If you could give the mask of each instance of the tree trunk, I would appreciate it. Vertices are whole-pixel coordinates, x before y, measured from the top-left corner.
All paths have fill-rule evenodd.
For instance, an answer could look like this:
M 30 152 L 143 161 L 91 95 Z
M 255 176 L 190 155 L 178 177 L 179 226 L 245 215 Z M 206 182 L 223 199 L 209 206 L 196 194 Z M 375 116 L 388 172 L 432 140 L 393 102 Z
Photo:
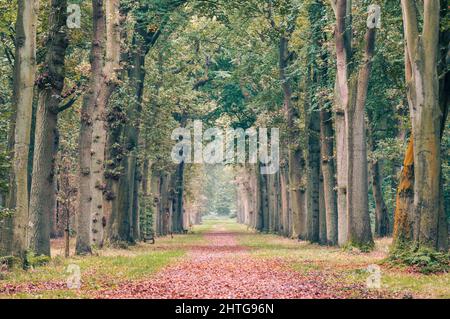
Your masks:
M 79 190 L 79 205 L 77 231 L 76 252 L 79 255 L 91 253 L 92 216 L 92 188 L 96 185 L 92 185 L 91 167 L 92 159 L 92 147 L 94 112 L 99 103 L 99 98 L 104 80 L 102 71 L 103 65 L 104 44 L 105 30 L 105 19 L 103 9 L 103 0 L 92 0 L 93 12 L 93 35 L 91 53 L 91 75 L 90 79 L 89 90 L 84 98 L 81 113 L 80 137 L 79 146 L 80 165 Z
M 319 189 L 319 242 L 322 246 L 327 244 L 327 233 L 326 214 L 325 200 L 324 193 L 324 185 L 322 172 L 320 170 Z
M 337 195 L 338 219 L 338 243 L 342 246 L 348 241 L 347 190 L 347 173 L 348 169 L 347 156 L 347 139 L 345 111 L 349 100 L 348 87 L 348 66 L 351 55 L 351 38 L 352 30 L 348 25 L 351 21 L 351 1 L 341 0 L 337 1 L 331 0 L 336 18 L 335 38 L 336 54 L 336 64 L 337 70 L 335 87 L 336 107 L 335 114 L 336 136 L 337 180 L 338 191 Z
M 394 216 L 394 230 L 393 228 L 394 245 L 402 246 L 404 242 L 409 242 L 413 240 L 414 216 L 413 212 L 414 190 L 414 168 L 413 145 L 413 137 L 411 136 L 409 141 L 404 160 L 400 178 L 400 182 L 397 191 L 396 202 Z
M 346 135 L 344 110 L 338 107 L 335 113 L 336 137 L 336 164 L 337 174 L 336 172 L 337 180 L 337 200 L 338 222 L 338 243 L 340 246 L 344 245 L 347 241 L 348 236 L 347 223 L 347 157 L 346 155 L 347 151 Z
M 160 235 L 160 229 L 159 227 L 161 220 L 159 212 L 159 208 L 160 196 L 159 191 L 160 187 L 159 183 L 160 179 L 159 174 L 157 174 L 152 168 L 151 177 L 151 185 L 150 187 L 151 193 L 150 192 L 151 197 L 152 209 L 152 225 L 153 235 L 155 236 Z
M 160 188 L 161 202 L 160 206 L 161 226 L 161 235 L 167 235 L 170 231 L 170 222 L 169 224 L 171 207 L 170 200 L 170 193 L 169 195 L 170 187 L 170 182 L 171 178 L 170 174 L 164 173 L 161 176 Z
M 281 234 L 287 237 L 291 236 L 290 225 L 290 203 L 288 185 L 288 168 L 286 163 L 280 167 L 280 178 L 281 212 L 281 217 L 282 215 L 281 222 L 282 227 L 281 230 Z
M 259 175 L 260 180 L 259 184 L 260 186 L 261 206 L 261 210 L 260 208 L 261 216 L 261 226 L 260 231 L 264 232 L 268 232 L 269 230 L 269 204 L 268 183 L 268 175 L 260 174 Z
M 91 237 L 93 246 L 103 247 L 104 235 L 104 225 L 106 225 L 106 220 L 104 212 L 104 194 L 106 189 L 105 172 L 105 153 L 107 140 L 106 109 L 112 94 L 117 86 L 118 78 L 118 73 L 120 66 L 120 45 L 121 41 L 120 20 L 120 0 L 111 0 L 105 2 L 106 40 L 106 57 L 103 68 L 103 81 L 101 89 L 99 93 L 97 102 L 93 110 L 92 142 L 91 163 L 91 177 L 92 201 L 91 205 L 92 213 L 91 227 L 92 233 Z
M 304 160 L 302 151 L 298 148 L 294 150 L 289 150 L 289 162 L 288 166 L 289 172 L 289 186 L 291 202 L 292 218 L 292 236 L 295 238 L 306 239 L 306 232 L 305 217 L 306 213 L 305 206 L 306 206 L 305 199 L 305 186 L 303 181 L 301 175 L 305 171 L 304 166 Z
M 374 52 L 375 42 L 375 28 L 369 28 L 366 33 L 365 40 L 366 44 L 363 63 L 360 68 L 357 80 L 352 78 L 350 81 L 350 97 L 346 113 L 348 157 L 347 193 L 348 239 L 351 244 L 366 249 L 373 246 L 373 242 L 370 224 L 370 219 L 368 207 L 368 168 L 366 139 L 365 108 L 371 65 Z
M 437 69 L 438 65 L 440 9 L 439 1 L 426 1 L 423 5 L 423 23 L 422 34 L 419 34 L 419 15 L 414 2 L 402 0 L 403 23 L 406 42 L 405 50 L 406 50 L 405 66 L 408 82 L 408 101 L 410 106 L 413 135 L 413 141 L 411 145 L 413 156 L 412 163 L 414 163 L 414 209 L 413 240 L 418 248 L 422 246 L 434 249 L 443 248 L 439 243 L 439 213 L 441 209 L 441 194 L 440 190 L 441 172 L 440 144 L 442 111 L 439 102 L 439 82 Z M 396 226 L 395 239 L 398 244 L 400 238 L 409 242 L 408 234 L 400 231 L 400 227 Z M 396 223 L 402 219 L 396 216 Z
M 49 22 L 50 28 L 47 45 L 46 67 L 38 80 L 39 90 L 39 98 L 36 116 L 36 123 L 32 181 L 30 197 L 30 205 L 29 209 L 30 219 L 33 226 L 30 236 L 31 243 L 30 248 L 38 255 L 45 255 L 50 256 L 50 236 L 52 223 L 51 219 L 55 214 L 56 201 L 55 178 L 56 173 L 55 164 L 58 144 L 57 119 L 61 98 L 61 93 L 64 86 L 65 68 L 64 70 L 66 48 L 68 44 L 66 33 L 67 0 L 52 0 Z
M 336 181 L 335 177 L 333 132 L 331 112 L 324 106 L 320 112 L 321 155 L 321 165 L 323 178 L 324 198 L 324 202 L 326 213 L 327 245 L 336 245 L 338 242 L 338 213 L 337 206 Z
M 183 198 L 184 176 L 184 171 L 185 163 L 183 162 L 179 164 L 178 163 L 175 173 L 173 177 L 174 179 L 174 201 L 173 210 L 174 208 L 173 215 L 173 232 L 177 233 L 181 233 L 183 229 Z
M 296 112 L 295 108 L 292 104 L 292 93 L 291 82 L 286 73 L 286 69 L 288 65 L 289 50 L 288 49 L 288 38 L 281 36 L 279 46 L 279 66 L 280 78 L 284 95 L 284 112 L 289 132 L 288 137 L 288 183 L 292 220 L 292 236 L 296 238 L 305 238 L 306 234 L 306 226 L 304 225 L 305 215 L 305 202 L 301 174 L 304 173 L 303 154 L 298 144 L 299 129 L 296 125 L 295 119 L 296 117 Z
M 130 84 L 134 91 L 134 103 L 127 108 L 127 122 L 124 128 L 124 145 L 125 155 L 123 160 L 124 174 L 120 175 L 118 191 L 118 221 L 120 231 L 115 233 L 110 236 L 116 240 L 125 242 L 134 243 L 136 239 L 133 233 L 133 220 L 138 212 L 136 211 L 135 198 L 137 159 L 137 151 L 139 136 L 139 118 L 142 108 L 142 101 L 145 75 L 144 64 L 145 64 L 146 44 L 143 38 L 145 31 L 142 25 L 138 23 L 136 32 L 137 34 L 133 40 L 132 63 L 129 68 L 128 73 L 130 80 Z
M 370 170 L 372 177 L 372 192 L 375 202 L 375 235 L 378 237 L 387 237 L 390 233 L 390 226 L 388 213 L 386 205 L 383 197 L 382 188 L 382 181 L 379 164 L 378 160 L 375 159 L 370 162 Z M 373 133 L 369 128 L 369 137 L 368 139 L 372 152 L 376 150 L 375 148 L 374 141 Z
M 338 226 L 340 234 L 338 239 L 340 244 L 344 244 L 344 238 L 352 244 L 361 248 L 367 249 L 373 246 L 368 208 L 367 163 L 367 153 L 365 137 L 365 128 L 364 113 L 371 63 L 373 55 L 375 40 L 375 29 L 372 27 L 367 30 L 365 38 L 366 45 L 363 60 L 358 74 L 348 71 L 351 64 L 351 38 L 352 32 L 351 19 L 351 1 L 338 0 L 332 3 L 336 18 L 335 41 L 336 50 L 337 72 L 336 87 L 337 115 L 336 119 L 338 184 Z M 346 197 L 346 216 L 342 210 L 344 193 Z M 347 233 L 344 228 L 343 221 L 346 217 Z M 344 119 L 341 117 L 344 111 Z
M 319 110 L 309 110 L 309 103 L 305 103 L 305 110 L 307 126 L 308 154 L 306 163 L 307 165 L 307 208 L 307 239 L 312 242 L 318 243 L 320 239 L 320 209 L 319 204 L 320 182 L 320 125 Z
M 12 254 L 21 258 L 25 259 L 27 250 L 29 246 L 29 195 L 28 186 L 29 180 L 28 171 L 32 114 L 33 94 L 35 80 L 36 64 L 36 39 L 37 19 L 39 7 L 39 1 L 31 1 L 19 0 L 16 24 L 16 46 L 14 72 L 14 81 L 13 104 L 15 108 L 15 121 L 13 169 L 13 179 L 11 180 L 12 190 L 11 188 L 9 203 L 15 203 L 15 210 L 12 222 L 12 242 L 10 248 Z

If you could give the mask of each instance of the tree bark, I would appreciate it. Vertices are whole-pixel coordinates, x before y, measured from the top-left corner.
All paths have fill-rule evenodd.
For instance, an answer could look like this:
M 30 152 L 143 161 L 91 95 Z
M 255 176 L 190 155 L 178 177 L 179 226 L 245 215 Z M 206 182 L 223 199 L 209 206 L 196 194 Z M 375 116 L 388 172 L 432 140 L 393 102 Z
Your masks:
M 38 80 L 39 92 L 39 98 L 36 119 L 35 140 L 32 179 L 29 210 L 30 220 L 33 225 L 30 238 L 30 248 L 38 255 L 45 255 L 50 256 L 50 236 L 52 223 L 51 218 L 55 215 L 56 201 L 55 177 L 56 173 L 55 166 L 58 144 L 57 120 L 59 107 L 62 99 L 61 94 L 64 86 L 65 70 L 65 56 L 68 43 L 66 32 L 67 0 L 52 0 L 49 22 L 50 30 L 48 36 L 46 62 L 43 73 Z
M 297 127 L 295 122 L 296 114 L 295 108 L 292 104 L 292 93 L 291 82 L 286 74 L 286 70 L 288 62 L 289 53 L 288 46 L 288 40 L 285 36 L 281 36 L 279 46 L 279 71 L 284 97 L 284 101 L 283 108 L 289 132 L 288 137 L 288 153 L 287 157 L 288 165 L 288 187 L 289 193 L 292 224 L 292 236 L 296 238 L 305 238 L 306 234 L 306 227 L 303 222 L 305 219 L 305 201 L 301 176 L 304 171 L 304 163 L 303 154 L 298 143 L 299 128 Z
M 343 246 L 347 241 L 348 236 L 347 225 L 347 172 L 347 159 L 346 155 L 347 149 L 346 137 L 345 120 L 344 112 L 342 108 L 341 109 L 338 102 L 337 104 L 337 108 L 335 112 L 336 138 L 336 160 L 337 198 L 338 222 L 338 245 Z
M 403 167 L 401 172 L 400 181 L 397 191 L 394 218 L 394 230 L 393 228 L 394 245 L 400 246 L 404 243 L 409 242 L 413 240 L 414 216 L 413 212 L 414 190 L 414 168 L 413 145 L 413 137 L 411 136 L 408 145 L 403 163 Z
M 379 164 L 378 160 L 374 159 L 370 162 L 370 170 L 372 177 L 372 193 L 374 198 L 375 204 L 375 235 L 378 237 L 387 237 L 390 233 L 390 226 L 389 217 L 386 205 L 383 197 L 382 188 L 382 181 Z M 368 139 L 372 152 L 376 150 L 375 148 L 374 141 L 373 133 L 369 128 L 369 137 Z
M 322 246 L 327 244 L 327 232 L 326 213 L 325 201 L 324 190 L 324 185 L 322 172 L 320 172 L 319 187 L 319 242 Z
M 81 113 L 80 138 L 79 145 L 80 166 L 79 189 L 79 205 L 77 231 L 76 252 L 79 255 L 87 254 L 91 253 L 92 215 L 92 186 L 92 172 L 91 168 L 92 158 L 92 147 L 94 111 L 98 105 L 100 95 L 104 81 L 102 69 L 103 63 L 105 28 L 105 19 L 103 9 L 103 0 L 92 0 L 93 14 L 93 35 L 91 53 L 91 74 L 88 92 L 84 98 Z
M 290 206 L 290 199 L 289 197 L 290 193 L 288 189 L 288 168 L 286 163 L 280 167 L 280 178 L 281 212 L 281 224 L 282 226 L 280 230 L 282 235 L 288 237 L 291 235 L 290 218 L 291 211 Z
M 403 216 L 397 207 L 396 215 L 395 240 L 397 244 L 403 241 L 410 243 L 414 242 L 416 247 L 427 247 L 433 249 L 447 249 L 439 241 L 439 225 L 441 206 L 441 193 L 440 189 L 441 177 L 440 141 L 442 120 L 443 116 L 439 101 L 440 96 L 439 92 L 438 65 L 440 9 L 439 1 L 424 1 L 423 6 L 423 23 L 422 34 L 419 34 L 418 22 L 419 16 L 414 2 L 401 0 L 402 7 L 404 31 L 406 42 L 405 50 L 406 54 L 405 66 L 408 82 L 408 100 L 410 108 L 413 136 L 411 147 L 414 158 L 409 162 L 414 163 L 414 203 L 412 241 L 409 234 L 410 229 L 400 227 Z
M 307 124 L 308 154 L 306 163 L 307 167 L 307 208 L 307 239 L 312 242 L 317 243 L 320 241 L 320 209 L 319 205 L 320 181 L 320 127 L 319 110 L 308 110 L 309 103 L 306 103 L 305 109 L 305 113 L 307 117 Z
M 334 151 L 332 119 L 330 110 L 325 105 L 320 112 L 321 155 L 321 165 L 323 178 L 324 198 L 324 202 L 326 213 L 326 215 L 327 245 L 337 245 L 338 241 L 338 217 L 337 202 L 336 185 L 334 161 Z
M 185 163 L 183 162 L 178 165 L 174 176 L 175 180 L 174 209 L 174 213 L 173 232 L 182 233 L 183 229 L 183 199 L 184 177 L 184 173 Z
M 367 161 L 367 153 L 365 137 L 365 129 L 364 112 L 371 64 L 371 60 L 373 56 L 375 40 L 375 28 L 368 28 L 366 33 L 364 58 L 357 74 L 349 69 L 351 65 L 351 36 L 352 32 L 351 21 L 351 1 L 338 0 L 332 3 L 336 18 L 335 40 L 337 67 L 336 91 L 337 107 L 336 130 L 338 181 L 338 224 L 340 234 L 338 239 L 340 244 L 344 244 L 344 239 L 353 245 L 366 249 L 370 249 L 373 245 L 368 208 Z M 344 193 L 346 197 L 346 216 L 342 210 Z M 347 218 L 347 226 L 345 230 L 342 221 Z M 345 149 L 346 155 L 340 152 Z M 344 111 L 344 119 L 340 118 Z M 347 156 L 344 161 L 343 156 Z
M 136 35 L 133 39 L 131 58 L 132 62 L 128 70 L 128 75 L 130 80 L 130 84 L 134 92 L 134 103 L 127 108 L 127 121 L 124 127 L 124 150 L 125 152 L 122 164 L 124 168 L 124 173 L 119 177 L 117 205 L 118 211 L 114 213 L 118 215 L 118 229 L 114 230 L 110 237 L 117 241 L 134 243 L 136 239 L 133 232 L 133 219 L 139 211 L 135 204 L 135 197 L 137 161 L 137 151 L 139 136 L 139 118 L 142 108 L 142 103 L 145 74 L 145 63 L 146 47 L 151 44 L 146 42 L 147 33 L 142 23 L 137 23 L 136 30 Z
M 336 133 L 337 185 L 338 189 L 337 196 L 338 218 L 338 244 L 342 246 L 347 242 L 348 238 L 347 195 L 347 173 L 348 169 L 347 156 L 347 139 L 345 111 L 349 100 L 348 85 L 348 66 L 351 56 L 351 40 L 352 30 L 349 26 L 351 22 L 351 1 L 341 0 L 337 1 L 331 0 L 336 17 L 335 40 L 337 70 L 335 92 L 336 104 L 335 117 Z
M 16 24 L 16 44 L 14 74 L 14 90 L 13 103 L 15 110 L 15 121 L 13 169 L 13 173 L 11 182 L 12 188 L 10 194 L 9 203 L 15 203 L 15 210 L 12 222 L 12 242 L 10 248 L 10 253 L 25 260 L 26 252 L 29 247 L 29 195 L 28 186 L 29 180 L 28 171 L 32 114 L 33 94 L 35 80 L 36 62 L 36 39 L 37 19 L 39 7 L 39 1 L 31 1 L 19 0 Z
M 268 183 L 268 175 L 260 174 L 259 175 L 259 181 L 261 201 L 261 207 L 260 211 L 261 215 L 261 226 L 259 230 L 263 232 L 268 232 L 269 230 L 269 204 Z
M 298 148 L 294 150 L 289 150 L 289 162 L 288 166 L 289 172 L 289 186 L 291 202 L 292 218 L 292 237 L 300 239 L 306 239 L 306 228 L 305 221 L 306 211 L 305 188 L 304 182 L 301 176 L 301 174 L 305 172 L 304 163 L 303 152 Z
M 105 154 L 107 139 L 106 109 L 110 99 L 118 83 L 118 74 L 120 66 L 121 41 L 120 18 L 120 0 L 111 0 L 105 2 L 106 40 L 106 57 L 102 71 L 104 80 L 98 97 L 98 103 L 95 105 L 93 113 L 91 168 L 92 172 L 91 177 L 92 199 L 91 207 L 92 211 L 92 218 L 91 222 L 92 226 L 92 244 L 98 247 L 102 247 L 104 240 L 104 225 L 106 225 L 106 217 L 104 213 L 104 194 L 106 190 L 105 169 Z
M 367 95 L 371 64 L 374 52 L 375 42 L 375 28 L 369 28 L 366 33 L 365 40 L 366 44 L 363 63 L 360 68 L 357 80 L 351 79 L 349 85 L 351 90 L 349 103 L 346 109 L 347 149 L 348 156 L 347 163 L 348 167 L 347 184 L 347 192 L 348 240 L 353 245 L 364 248 L 372 247 L 373 243 L 368 206 L 368 170 L 365 121 L 365 106 Z

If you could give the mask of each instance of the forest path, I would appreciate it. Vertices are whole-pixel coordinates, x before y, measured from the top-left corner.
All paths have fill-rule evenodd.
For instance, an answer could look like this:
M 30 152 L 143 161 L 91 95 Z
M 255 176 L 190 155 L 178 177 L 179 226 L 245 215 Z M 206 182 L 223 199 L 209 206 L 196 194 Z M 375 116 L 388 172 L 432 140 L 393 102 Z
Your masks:
M 144 280 L 124 282 L 120 284 L 113 289 L 101 292 L 97 297 L 104 298 L 183 298 L 191 299 L 202 298 L 338 298 L 345 298 L 358 291 L 358 297 L 377 297 L 366 291 L 361 285 L 354 285 L 330 284 L 326 273 L 316 272 L 301 273 L 292 267 L 292 261 L 285 257 L 264 257 L 253 253 L 253 247 L 239 243 L 244 238 L 252 240 L 263 235 L 247 232 L 243 230 L 229 229 L 228 225 L 220 224 L 213 226 L 203 234 L 206 244 L 192 246 L 185 257 L 177 262 L 164 268 L 156 274 Z

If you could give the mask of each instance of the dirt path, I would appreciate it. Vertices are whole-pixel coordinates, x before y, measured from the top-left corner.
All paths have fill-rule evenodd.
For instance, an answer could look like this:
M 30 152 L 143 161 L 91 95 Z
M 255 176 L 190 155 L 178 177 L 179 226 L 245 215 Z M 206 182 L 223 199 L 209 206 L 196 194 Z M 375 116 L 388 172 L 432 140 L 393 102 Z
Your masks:
M 346 298 L 358 291 L 358 296 L 372 298 L 377 296 L 360 286 L 330 285 L 325 274 L 312 274 L 304 275 L 291 269 L 285 260 L 278 258 L 270 258 L 266 259 L 253 256 L 248 249 L 238 244 L 236 237 L 240 233 L 228 232 L 223 228 L 217 227 L 205 234 L 208 245 L 192 247 L 189 251 L 187 258 L 180 262 L 167 267 L 155 275 L 143 281 L 133 281 L 121 283 L 113 290 L 101 291 L 96 297 L 103 298 L 231 298 Z

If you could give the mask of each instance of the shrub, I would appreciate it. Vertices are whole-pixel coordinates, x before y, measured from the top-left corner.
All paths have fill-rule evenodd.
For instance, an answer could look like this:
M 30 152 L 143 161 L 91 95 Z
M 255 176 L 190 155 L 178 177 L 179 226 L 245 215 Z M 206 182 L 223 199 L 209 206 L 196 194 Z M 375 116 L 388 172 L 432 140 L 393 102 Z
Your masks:
M 390 262 L 394 264 L 401 264 L 413 267 L 417 271 L 421 273 L 426 274 L 446 272 L 450 271 L 450 254 L 444 252 L 440 252 L 432 249 L 423 247 L 418 249 L 405 247 L 398 247 L 392 251 L 388 260 Z

